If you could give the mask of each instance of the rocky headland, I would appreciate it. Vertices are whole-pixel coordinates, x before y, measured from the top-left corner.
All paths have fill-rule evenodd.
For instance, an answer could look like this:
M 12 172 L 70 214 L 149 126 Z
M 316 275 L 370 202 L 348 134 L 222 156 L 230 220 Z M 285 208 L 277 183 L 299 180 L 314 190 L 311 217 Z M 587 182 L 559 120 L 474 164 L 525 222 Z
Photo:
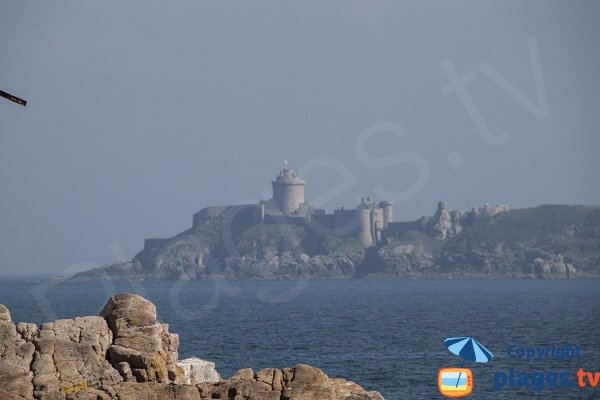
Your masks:
M 281 220 L 281 223 L 244 225 L 237 222 L 236 208 L 228 208 L 218 214 L 205 216 L 190 229 L 169 239 L 148 239 L 143 249 L 131 261 L 116 263 L 77 274 L 71 279 L 78 280 L 202 279 L 271 279 L 346 278 L 372 276 L 403 277 L 554 278 L 600 277 L 600 206 L 546 205 L 525 209 L 482 211 L 475 209 L 469 212 L 452 211 L 441 201 L 434 214 L 409 222 L 391 223 L 376 246 L 365 248 L 353 237 L 331 235 Z
M 30 323 L 12 323 L 8 308 L 0 304 L 0 400 L 102 400 L 171 399 L 202 400 L 207 399 L 254 400 L 382 400 L 380 393 L 366 391 L 355 383 L 339 378 L 330 378 L 320 369 L 305 365 L 282 369 L 268 368 L 255 372 L 248 368 L 241 369 L 228 379 L 222 379 L 213 363 L 196 358 L 178 360 L 179 336 L 169 332 L 169 325 L 157 321 L 155 305 L 137 294 L 121 294 L 110 298 L 99 315 L 57 320 L 40 326 Z

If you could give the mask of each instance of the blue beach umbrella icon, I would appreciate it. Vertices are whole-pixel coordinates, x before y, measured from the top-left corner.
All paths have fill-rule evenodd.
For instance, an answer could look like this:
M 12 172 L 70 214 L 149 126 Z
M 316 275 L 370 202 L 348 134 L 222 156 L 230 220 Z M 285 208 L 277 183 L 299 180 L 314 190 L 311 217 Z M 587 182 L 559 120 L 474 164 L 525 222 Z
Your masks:
M 475 362 L 486 363 L 493 358 L 493 354 L 473 337 L 454 337 L 444 339 L 444 344 L 448 349 L 451 352 L 456 355 L 461 357 L 461 367 L 465 360 L 467 360 Z
M 493 354 L 474 338 L 472 337 L 454 337 L 444 339 L 444 344 L 448 349 L 451 352 L 456 355 L 461 357 L 461 367 L 465 366 L 463 361 L 467 360 L 475 362 L 486 363 L 493 358 Z M 461 374 L 460 372 L 459 374 L 456 385 L 458 386 Z

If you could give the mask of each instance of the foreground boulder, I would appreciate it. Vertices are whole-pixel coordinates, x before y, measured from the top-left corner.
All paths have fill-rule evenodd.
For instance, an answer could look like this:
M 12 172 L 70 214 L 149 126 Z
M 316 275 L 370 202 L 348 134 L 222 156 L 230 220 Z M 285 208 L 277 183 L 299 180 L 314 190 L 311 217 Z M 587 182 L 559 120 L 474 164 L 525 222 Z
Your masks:
M 136 294 L 121 294 L 111 298 L 100 313 L 105 319 L 114 335 L 112 344 L 108 350 L 108 358 L 113 366 L 118 369 L 126 381 L 147 382 L 183 382 L 183 370 L 176 364 L 179 339 L 177 334 L 168 333 L 168 325 L 159 323 L 156 318 L 156 308 L 153 303 Z
M 171 399 L 200 400 L 209 399 L 260 400 L 382 400 L 382 396 L 376 392 L 368 392 L 355 383 L 339 378 L 331 379 L 320 369 L 305 365 L 281 369 L 268 368 L 255 372 L 248 368 L 240 370 L 228 379 L 222 380 L 213 363 L 197 358 L 178 360 L 179 336 L 168 331 L 168 325 L 159 323 L 156 318 L 156 308 L 151 302 L 136 294 L 123 294 L 111 297 L 99 315 L 59 320 L 42 324 L 13 323 L 8 309 L 0 303 L 0 400 L 100 400 Z

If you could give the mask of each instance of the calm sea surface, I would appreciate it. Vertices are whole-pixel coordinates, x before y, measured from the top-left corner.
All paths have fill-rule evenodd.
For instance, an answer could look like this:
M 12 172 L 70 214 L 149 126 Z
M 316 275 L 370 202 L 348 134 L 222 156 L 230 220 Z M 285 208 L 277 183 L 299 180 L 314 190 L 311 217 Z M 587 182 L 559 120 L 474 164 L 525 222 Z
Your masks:
M 181 334 L 180 358 L 195 356 L 214 361 L 224 378 L 241 368 L 285 367 L 305 363 L 321 368 L 329 375 L 348 378 L 370 389 L 378 390 L 388 399 L 442 399 L 437 388 L 437 372 L 442 367 L 459 367 L 459 359 L 446 350 L 442 343 L 445 337 L 474 336 L 494 353 L 494 359 L 488 364 L 468 363 L 464 366 L 473 370 L 475 393 L 469 398 L 486 399 L 542 398 L 547 399 L 600 399 L 600 388 L 545 388 L 536 394 L 531 389 L 506 386 L 494 391 L 494 372 L 508 373 L 510 368 L 523 371 L 575 371 L 580 368 L 600 372 L 600 280 L 569 280 L 543 281 L 522 280 L 500 281 L 476 280 L 390 280 L 376 279 L 354 280 L 186 282 L 35 283 L 0 278 L 0 302 L 9 307 L 14 321 L 42 322 L 54 319 L 97 314 L 111 294 L 136 291 L 156 304 L 160 321 L 170 323 L 170 331 Z M 581 356 L 568 361 L 544 360 L 529 361 L 508 357 L 507 348 L 512 344 L 522 347 L 548 347 L 568 344 L 581 346 Z

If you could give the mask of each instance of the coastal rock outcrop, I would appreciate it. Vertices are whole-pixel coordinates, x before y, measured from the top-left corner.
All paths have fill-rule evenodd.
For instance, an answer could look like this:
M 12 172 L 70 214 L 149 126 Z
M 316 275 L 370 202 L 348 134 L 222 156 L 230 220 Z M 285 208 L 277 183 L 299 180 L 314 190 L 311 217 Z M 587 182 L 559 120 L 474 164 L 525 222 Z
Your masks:
M 44 323 L 39 328 L 34 324 L 21 322 L 15 325 L 7 308 L 0 304 L 0 400 L 134 400 L 138 399 L 175 400 L 235 399 L 240 400 L 306 400 L 311 399 L 334 400 L 383 400 L 379 393 L 366 391 L 355 383 L 339 378 L 331 379 L 320 369 L 304 365 L 284 369 L 266 368 L 255 373 L 249 368 L 240 370 L 228 379 L 222 380 L 213 363 L 196 358 L 178 361 L 179 335 L 169 332 L 168 325 L 157 322 L 155 305 L 137 294 L 120 294 L 110 298 L 98 316 L 87 316 Z
M 560 254 L 558 255 L 550 255 L 544 258 L 540 257 L 534 259 L 534 272 L 541 277 L 566 277 L 575 276 L 576 272 L 575 267 L 571 263 L 565 262 L 564 257 Z
M 398 276 L 419 276 L 432 268 L 436 263 L 436 255 L 431 252 L 427 247 L 422 244 L 417 243 L 413 244 L 396 244 L 382 248 L 378 251 L 378 255 L 386 266 L 386 273 L 392 273 Z
M 355 383 L 339 378 L 331 379 L 319 369 L 302 364 L 291 368 L 286 368 L 282 370 L 271 368 L 261 370 L 255 373 L 248 368 L 239 371 L 228 379 L 217 384 L 206 383 L 194 385 L 169 385 L 152 382 L 135 384 L 125 383 L 119 386 L 114 393 L 115 397 L 119 399 L 175 399 L 198 400 L 221 399 L 250 400 L 279 400 L 283 399 L 294 400 L 384 400 L 383 396 L 377 392 L 368 392 Z M 88 393 L 84 391 L 74 398 L 83 400 Z
M 105 319 L 114 335 L 112 343 L 108 350 L 108 359 L 114 367 L 118 369 L 126 381 L 149 382 L 180 382 L 184 380 L 183 370 L 175 363 L 178 357 L 177 350 L 179 343 L 179 336 L 168 332 L 168 325 L 159 323 L 156 318 L 156 308 L 153 303 L 136 294 L 121 294 L 112 297 L 107 303 L 99 315 Z
M 427 233 L 431 236 L 437 239 L 447 239 L 455 236 L 462 231 L 461 221 L 463 217 L 462 213 L 456 210 L 452 211 L 448 210 L 446 203 L 439 201 L 435 214 L 429 219 L 427 221 L 426 225 Z

